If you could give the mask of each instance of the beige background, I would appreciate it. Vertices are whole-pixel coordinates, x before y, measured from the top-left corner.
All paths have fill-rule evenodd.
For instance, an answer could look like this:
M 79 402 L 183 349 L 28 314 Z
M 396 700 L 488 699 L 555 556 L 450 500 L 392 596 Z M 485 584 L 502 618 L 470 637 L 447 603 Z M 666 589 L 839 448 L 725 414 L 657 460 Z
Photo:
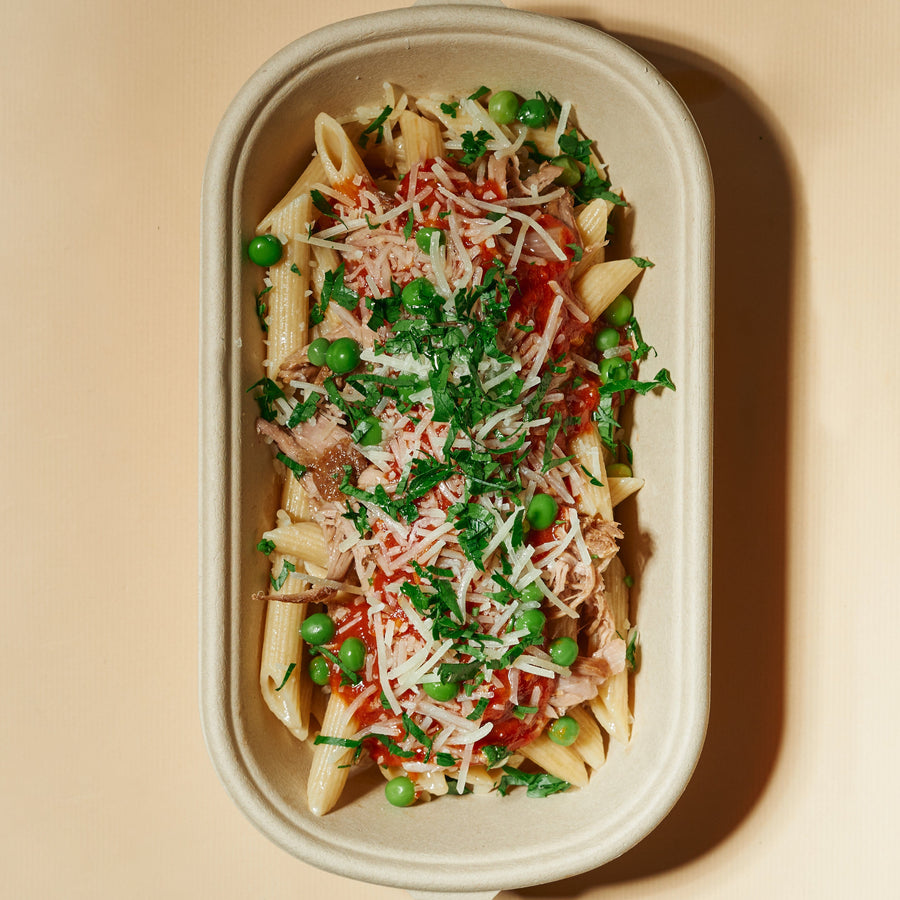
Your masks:
M 5 399 L 0 448 L 3 581 L 6 585 L 0 673 L 4 717 L 0 895 L 19 898 L 404 898 L 402 891 L 364 886 L 311 869 L 261 837 L 230 802 L 206 757 L 197 712 L 197 331 L 199 196 L 205 155 L 218 120 L 243 81 L 276 50 L 297 36 L 343 17 L 390 7 L 390 0 L 335 3 L 57 0 L 6 3 L 2 7 L 0 131 L 4 350 L 0 360 Z M 554 885 L 504 894 L 503 898 L 884 898 L 900 896 L 895 867 L 898 830 L 898 505 L 898 140 L 900 136 L 900 4 L 830 0 L 648 0 L 633 4 L 518 1 L 515 6 L 579 19 L 622 36 L 664 70 L 686 97 L 707 140 L 717 188 L 714 690 L 708 741 L 695 778 L 671 816 L 637 848 L 604 869 Z

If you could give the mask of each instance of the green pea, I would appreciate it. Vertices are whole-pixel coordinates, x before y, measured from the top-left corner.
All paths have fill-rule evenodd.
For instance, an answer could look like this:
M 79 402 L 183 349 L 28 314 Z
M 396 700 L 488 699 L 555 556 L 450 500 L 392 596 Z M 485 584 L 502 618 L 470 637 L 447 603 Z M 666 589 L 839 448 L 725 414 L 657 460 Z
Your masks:
M 573 744 L 577 738 L 580 730 L 580 726 L 574 718 L 567 716 L 563 716 L 553 722 L 548 730 L 548 736 L 550 740 L 559 745 L 567 747 Z
M 623 294 L 619 294 L 608 306 L 603 313 L 603 319 L 611 325 L 619 327 L 627 324 L 633 313 L 633 304 L 630 298 Z
M 458 692 L 458 685 L 455 683 L 425 682 L 422 686 L 426 694 L 433 699 L 442 702 L 446 702 L 454 699 Z
M 315 656 L 310 660 L 309 667 L 309 673 L 311 681 L 318 685 L 325 685 L 329 682 L 330 670 L 327 660 L 321 656 Z
M 611 477 L 633 477 L 633 472 L 631 466 L 625 463 L 612 463 L 607 466 L 607 475 Z
M 268 234 L 258 236 L 251 240 L 248 246 L 248 255 L 251 261 L 257 265 L 265 267 L 272 266 L 282 258 L 283 248 L 281 242 L 276 236 Z
M 519 614 L 516 619 L 516 625 L 517 629 L 526 629 L 530 634 L 537 635 L 542 633 L 546 620 L 545 614 L 539 609 L 529 609 Z
M 341 337 L 330 344 L 325 355 L 325 362 L 335 374 L 346 374 L 354 370 L 359 363 L 360 357 L 360 345 L 350 337 Z
M 411 313 L 416 313 L 429 308 L 433 305 L 436 294 L 434 287 L 424 276 L 409 282 L 403 289 L 401 293 L 401 301 L 404 307 Z
M 439 245 L 445 244 L 446 240 L 443 230 L 435 227 L 427 226 L 419 229 L 415 236 L 416 243 L 421 250 L 425 253 L 430 253 L 431 239 L 432 235 L 436 233 L 438 235 Z
M 629 362 L 620 357 L 610 357 L 602 360 L 599 365 L 600 377 L 603 384 L 628 378 L 630 367 Z
M 548 651 L 553 662 L 561 666 L 570 666 L 576 659 L 578 655 L 578 646 L 576 641 L 570 637 L 564 636 L 556 639 L 550 643 Z
M 550 494 L 536 493 L 529 504 L 526 513 L 526 517 L 532 527 L 538 530 L 548 529 L 556 519 L 558 508 L 557 501 Z
M 560 155 L 550 160 L 551 165 L 557 166 L 563 169 L 562 173 L 556 178 L 554 183 L 563 186 L 571 187 L 578 183 L 581 178 L 581 172 L 574 159 L 565 155 Z
M 523 602 L 541 602 L 543 598 L 543 594 L 536 580 L 530 583 L 520 591 L 521 598 Z
M 530 128 L 542 128 L 547 124 L 550 114 L 548 104 L 543 100 L 539 98 L 533 98 L 522 103 L 518 110 L 517 117 L 520 122 Z
M 385 786 L 385 795 L 388 801 L 393 805 L 399 807 L 407 807 L 413 803 L 415 799 L 415 787 L 412 781 L 406 776 L 399 776 L 390 780 Z
M 497 123 L 503 125 L 509 124 L 515 119 L 519 109 L 519 100 L 516 94 L 511 91 L 505 90 L 496 93 L 491 96 L 488 103 L 488 112 L 491 118 Z
M 614 328 L 604 328 L 599 331 L 595 337 L 595 345 L 597 349 L 602 352 L 612 348 L 618 346 L 620 341 L 620 336 L 618 331 Z
M 327 643 L 333 638 L 335 630 L 335 625 L 332 619 L 326 613 L 316 613 L 307 617 L 301 625 L 301 635 L 304 641 L 312 645 L 319 645 Z
M 330 346 L 330 342 L 327 338 L 321 337 L 310 343 L 307 349 L 308 356 L 310 363 L 317 366 L 321 366 L 325 364 L 327 351 Z
M 380 445 L 383 435 L 381 424 L 374 416 L 368 416 L 361 421 L 369 426 L 367 431 L 359 438 L 359 445 L 368 447 Z
M 342 643 L 339 649 L 338 655 L 341 662 L 346 668 L 353 672 L 357 672 L 365 666 L 366 652 L 367 652 L 365 643 L 359 637 L 348 637 Z

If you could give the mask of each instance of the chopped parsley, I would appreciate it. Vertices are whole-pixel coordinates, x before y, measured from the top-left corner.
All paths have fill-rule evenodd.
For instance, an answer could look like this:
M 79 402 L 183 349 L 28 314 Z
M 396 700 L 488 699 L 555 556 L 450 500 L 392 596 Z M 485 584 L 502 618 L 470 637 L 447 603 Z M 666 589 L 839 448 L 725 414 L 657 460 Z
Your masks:
M 339 220 L 338 214 L 333 206 L 320 191 L 313 189 L 311 192 L 311 198 L 314 206 L 320 213 L 332 219 Z
M 292 411 L 287 423 L 287 427 L 292 429 L 298 425 L 312 418 L 316 413 L 321 395 L 317 392 L 311 391 L 304 401 L 296 404 Z
M 316 651 L 330 661 L 343 673 L 342 684 L 355 684 L 359 683 L 361 679 L 359 675 L 347 667 L 336 654 L 333 653 L 325 647 L 319 646 Z
M 275 457 L 286 466 L 293 474 L 294 478 L 298 481 L 300 481 L 307 471 L 307 467 L 297 462 L 282 452 L 278 452 Z
M 468 166 L 472 164 L 487 152 L 487 142 L 493 139 L 493 135 L 489 132 L 483 129 L 475 133 L 468 131 L 464 132 L 461 136 L 462 142 L 463 155 L 460 160 L 463 165 Z
M 343 261 L 336 270 L 325 272 L 319 303 L 311 305 L 309 312 L 309 319 L 310 325 L 317 325 L 324 321 L 325 313 L 329 304 L 332 300 L 344 308 L 351 311 L 357 308 L 360 298 L 356 291 L 344 284 L 344 275 L 345 269 Z
M 488 768 L 495 768 L 504 761 L 509 758 L 511 751 L 504 745 L 486 745 L 481 748 L 486 759 Z
M 276 688 L 276 692 L 279 692 L 283 688 L 284 688 L 288 680 L 296 667 L 296 663 L 292 662 L 288 666 L 282 681 Z
M 329 745 L 347 748 L 356 748 L 360 747 L 362 743 L 362 739 L 354 739 L 318 734 L 314 740 L 314 744 L 319 745 Z
M 504 774 L 497 786 L 498 791 L 505 796 L 512 786 L 527 786 L 527 797 L 542 798 L 552 794 L 568 790 L 572 784 L 547 773 L 528 773 L 511 766 L 502 766 Z
M 277 412 L 274 405 L 276 400 L 280 399 L 284 399 L 285 395 L 281 388 L 271 379 L 264 377 L 247 389 L 247 393 L 257 388 L 261 389 L 260 395 L 256 397 L 260 412 L 260 417 L 269 422 L 276 420 Z
M 637 630 L 633 630 L 627 643 L 626 650 L 626 665 L 630 670 L 634 671 L 636 667 L 637 639 L 638 635 Z
M 296 571 L 294 564 L 287 560 L 283 560 L 281 569 L 277 577 L 270 576 L 271 583 L 275 591 L 280 591 L 287 579 L 289 574 Z
M 376 144 L 380 144 L 383 140 L 384 134 L 384 123 L 393 111 L 392 107 L 386 106 L 378 116 L 361 134 L 358 140 L 359 145 L 364 148 L 366 147 L 370 136 L 376 132 Z
M 261 329 L 264 333 L 268 333 L 268 324 L 266 320 L 268 313 L 268 308 L 267 303 L 263 298 L 274 288 L 271 284 L 262 289 L 255 297 L 256 303 L 256 311 L 259 321 Z

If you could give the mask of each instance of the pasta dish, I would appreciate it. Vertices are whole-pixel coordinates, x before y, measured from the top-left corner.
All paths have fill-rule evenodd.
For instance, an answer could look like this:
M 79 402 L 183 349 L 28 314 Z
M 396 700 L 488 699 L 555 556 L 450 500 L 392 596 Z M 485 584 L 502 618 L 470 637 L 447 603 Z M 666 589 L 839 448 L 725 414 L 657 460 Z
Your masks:
M 256 430 L 273 445 L 284 488 L 275 521 L 258 543 L 271 562 L 271 584 L 255 598 L 267 604 L 260 681 L 266 704 L 296 737 L 314 744 L 306 793 L 311 811 L 322 815 L 335 806 L 354 763 L 370 758 L 385 777 L 386 798 L 397 807 L 444 794 L 525 788 L 536 797 L 584 785 L 604 761 L 608 740 L 630 740 L 629 672 L 634 668 L 635 636 L 627 613 L 630 579 L 619 560 L 615 506 L 640 488 L 620 424 L 620 409 L 631 395 L 673 385 L 666 370 L 639 381 L 638 364 L 651 354 L 634 316 L 632 282 L 652 263 L 641 257 L 606 260 L 607 237 L 626 202 L 577 125 L 571 105 L 537 91 L 531 98 L 482 88 L 467 96 L 415 99 L 386 84 L 384 104 L 339 121 L 323 111 L 315 120 L 315 155 L 292 189 L 260 223 L 247 254 L 266 274 L 255 303 L 266 342 L 265 374 L 253 387 L 261 409 Z

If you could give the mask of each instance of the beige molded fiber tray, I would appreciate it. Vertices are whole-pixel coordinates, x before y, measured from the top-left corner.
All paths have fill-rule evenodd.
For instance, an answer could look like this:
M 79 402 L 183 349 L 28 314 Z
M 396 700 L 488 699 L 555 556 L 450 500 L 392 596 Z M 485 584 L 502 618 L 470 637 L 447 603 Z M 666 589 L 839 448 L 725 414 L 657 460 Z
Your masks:
M 647 61 L 613 38 L 585 25 L 494 5 L 423 4 L 334 24 L 292 43 L 264 65 L 243 88 L 223 117 L 209 155 L 202 198 L 200 698 L 204 733 L 216 771 L 236 803 L 261 831 L 294 856 L 333 873 L 418 892 L 485 893 L 554 881 L 600 866 L 636 844 L 662 820 L 683 791 L 699 757 L 706 727 L 709 687 L 712 197 L 707 157 L 691 116 L 672 88 Z M 385 80 L 416 94 L 473 92 L 480 84 L 530 95 L 537 89 L 574 103 L 580 127 L 591 137 L 632 207 L 629 252 L 653 259 L 655 267 L 643 273 L 634 300 L 645 338 L 659 350 L 658 364 L 669 369 L 678 389 L 635 399 L 631 433 L 637 471 L 648 483 L 618 509 L 626 535 L 622 556 L 636 579 L 632 616 L 640 633 L 641 665 L 634 682 L 634 731 L 627 751 L 612 741 L 609 757 L 588 788 L 531 800 L 521 788 L 508 795 L 448 797 L 398 810 L 385 801 L 378 772 L 352 776 L 338 808 L 320 819 L 308 813 L 304 796 L 311 754 L 269 712 L 260 696 L 258 679 L 264 607 L 250 597 L 267 583 L 267 562 L 254 546 L 272 522 L 278 498 L 269 448 L 255 436 L 256 404 L 246 389 L 258 379 L 265 350 L 253 302 L 261 274 L 241 253 L 256 224 L 293 183 L 313 150 L 313 119 L 319 110 L 341 115 L 362 104 L 379 105 Z

